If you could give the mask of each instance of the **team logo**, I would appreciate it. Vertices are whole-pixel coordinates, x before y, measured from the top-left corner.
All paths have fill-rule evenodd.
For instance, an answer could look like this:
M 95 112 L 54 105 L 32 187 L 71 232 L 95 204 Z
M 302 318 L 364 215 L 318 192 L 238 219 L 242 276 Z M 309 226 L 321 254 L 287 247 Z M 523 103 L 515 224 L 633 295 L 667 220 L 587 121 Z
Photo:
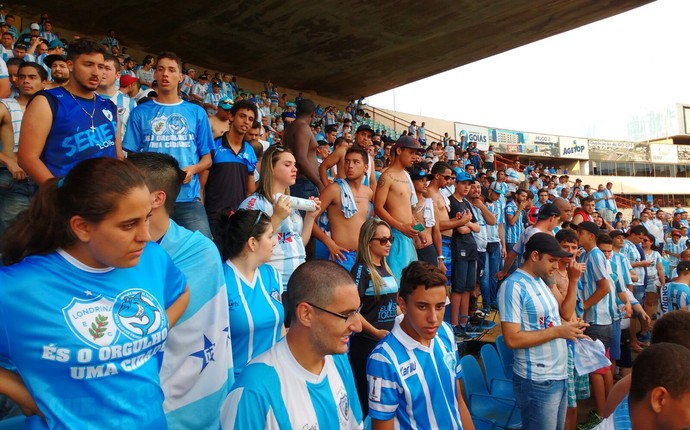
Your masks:
M 280 303 L 281 301 L 281 296 L 279 291 L 275 290 L 271 292 L 271 297 L 276 301 Z
M 150 333 L 154 332 L 167 325 L 167 322 L 164 309 L 152 295 L 145 291 L 140 289 L 130 289 L 120 294 L 116 299 L 113 307 L 114 311 L 113 316 L 114 321 L 118 329 L 123 332 L 126 336 L 133 340 L 139 339 L 145 337 Z
M 337 395 L 339 399 L 338 402 L 338 409 L 340 421 L 346 425 L 349 421 L 349 402 L 348 397 L 346 392 L 341 388 L 339 390 Z
M 162 115 L 157 117 L 152 120 L 151 124 L 152 130 L 155 135 L 162 135 L 165 131 L 168 117 L 166 115 Z
M 107 121 L 113 121 L 113 116 L 110 110 L 106 109 L 103 109 L 102 112 L 104 116 L 109 120 Z
M 87 299 L 73 298 L 69 304 L 62 309 L 63 315 L 68 326 L 75 335 L 83 342 L 92 347 L 102 347 L 112 345 L 117 339 L 118 335 L 118 331 L 113 322 L 112 317 L 114 302 L 99 295 L 95 298 Z
M 175 135 L 182 135 L 187 134 L 188 130 L 187 120 L 183 115 L 175 113 L 170 116 L 167 120 L 167 125 L 169 133 Z

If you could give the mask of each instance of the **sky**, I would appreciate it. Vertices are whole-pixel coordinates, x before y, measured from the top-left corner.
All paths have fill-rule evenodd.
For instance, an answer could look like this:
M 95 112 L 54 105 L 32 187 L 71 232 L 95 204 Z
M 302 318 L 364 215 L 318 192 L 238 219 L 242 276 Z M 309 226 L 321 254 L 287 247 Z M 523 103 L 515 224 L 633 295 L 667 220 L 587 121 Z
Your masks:
M 690 0 L 659 0 L 642 7 L 409 84 L 369 97 L 368 105 L 447 120 L 526 132 L 607 139 L 634 139 L 627 128 L 631 118 L 647 117 L 650 112 L 659 112 L 678 103 L 690 103 L 690 48 L 687 21 L 690 16 Z

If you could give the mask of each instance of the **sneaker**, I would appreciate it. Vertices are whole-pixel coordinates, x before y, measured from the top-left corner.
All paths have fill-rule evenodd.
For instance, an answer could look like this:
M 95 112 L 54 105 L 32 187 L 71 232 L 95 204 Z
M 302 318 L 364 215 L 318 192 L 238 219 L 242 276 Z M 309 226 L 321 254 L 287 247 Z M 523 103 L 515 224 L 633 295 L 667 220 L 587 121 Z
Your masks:
M 636 336 L 638 340 L 638 343 L 643 344 L 649 344 L 649 343 L 651 340 L 651 333 L 652 332 L 648 331 L 643 335 L 640 333 L 639 332 Z
M 453 329 L 457 343 L 462 342 L 473 338 L 470 336 L 467 332 L 464 327 L 459 324 L 455 326 L 454 325 Z

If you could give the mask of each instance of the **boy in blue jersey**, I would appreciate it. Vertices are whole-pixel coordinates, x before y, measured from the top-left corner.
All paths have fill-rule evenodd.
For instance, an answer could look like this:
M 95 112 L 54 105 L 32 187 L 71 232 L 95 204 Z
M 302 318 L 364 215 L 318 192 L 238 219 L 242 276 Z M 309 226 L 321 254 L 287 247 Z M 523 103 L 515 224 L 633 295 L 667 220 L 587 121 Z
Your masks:
M 186 175 L 181 191 L 177 199 L 172 218 L 180 225 L 193 231 L 199 231 L 210 239 L 211 233 L 207 217 L 201 200 L 199 174 L 211 166 L 212 161 L 210 152 L 213 144 L 210 124 L 205 111 L 201 107 L 182 100 L 179 96 L 178 89 L 182 78 L 181 69 L 181 60 L 174 53 L 164 52 L 158 55 L 154 77 L 158 84 L 158 96 L 154 102 L 141 104 L 131 112 L 127 131 L 122 146 L 129 152 L 140 152 L 149 151 L 169 154 L 176 158 Z
M 690 311 L 690 261 L 681 261 L 676 268 L 678 276 L 666 285 L 667 293 L 667 300 L 670 310 L 681 310 Z
M 171 155 L 147 152 L 130 154 L 128 159 L 144 173 L 151 193 L 152 207 L 149 228 L 152 241 L 159 243 L 186 277 L 190 293 L 189 305 L 176 325 L 169 330 L 160 370 L 160 379 L 165 398 L 163 405 L 169 429 L 218 428 L 220 421 L 220 408 L 234 380 L 230 338 L 228 334 L 228 302 L 220 256 L 213 242 L 198 232 L 192 232 L 178 225 L 169 217 L 185 176 L 178 163 Z
M 221 425 L 223 429 L 313 429 L 363 429 L 361 410 L 350 365 L 346 356 L 350 335 L 362 329 L 359 312 L 361 308 L 358 290 L 348 272 L 334 262 L 322 260 L 312 260 L 301 265 L 292 273 L 286 290 L 291 308 L 287 313 L 292 319 L 287 336 L 263 354 L 251 361 L 238 378 L 221 411 Z
M 527 196 L 527 191 L 523 189 L 518 189 L 515 194 L 515 199 L 506 203 L 504 211 L 505 221 L 505 253 L 512 249 L 518 241 L 524 229 L 524 210 L 528 207 L 529 203 Z M 517 264 L 513 263 L 512 267 L 504 268 L 509 275 L 517 268 Z M 544 194 L 549 195 L 545 192 Z
M 91 39 L 79 39 L 70 43 L 67 65 L 70 70 L 70 80 L 65 86 L 38 92 L 26 107 L 22 123 L 18 155 L 18 163 L 34 181 L 40 185 L 54 176 L 64 176 L 81 160 L 100 157 L 123 158 L 118 129 L 118 121 L 117 108 L 112 102 L 97 95 L 96 91 L 102 79 L 105 48 Z
M 516 400 L 521 410 L 524 430 L 563 429 L 566 415 L 566 387 L 568 354 L 566 340 L 575 340 L 584 336 L 583 332 L 587 324 L 579 320 L 567 321 L 560 318 L 558 302 L 543 279 L 551 277 L 558 267 L 561 258 L 572 257 L 571 253 L 564 251 L 559 243 L 551 234 L 540 232 L 534 234 L 525 245 L 525 260 L 521 268 L 508 277 L 499 292 L 499 305 L 502 330 L 507 346 L 514 350 L 513 380 Z
M 461 370 L 452 327 L 443 321 L 446 302 L 446 277 L 439 268 L 426 262 L 417 261 L 410 264 L 403 272 L 397 302 L 404 316 L 397 318 L 394 328 L 375 348 L 367 362 L 367 374 L 369 398 L 369 411 L 373 430 L 399 428 L 438 429 L 452 429 L 473 428 L 471 417 L 462 397 L 459 385 Z

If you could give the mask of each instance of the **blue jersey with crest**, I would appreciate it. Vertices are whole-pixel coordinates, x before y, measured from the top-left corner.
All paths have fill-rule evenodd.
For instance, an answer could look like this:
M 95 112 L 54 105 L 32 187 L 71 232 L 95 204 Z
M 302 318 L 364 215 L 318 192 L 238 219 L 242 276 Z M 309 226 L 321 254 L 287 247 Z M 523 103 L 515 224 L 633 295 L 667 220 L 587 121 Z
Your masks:
M 184 101 L 174 104 L 161 104 L 154 101 L 139 105 L 131 112 L 126 134 L 123 141 L 123 148 L 130 152 L 155 152 L 168 154 L 174 157 L 182 168 L 198 163 L 201 158 L 210 152 L 213 145 L 212 134 L 208 118 L 204 109 L 197 105 Z M 194 174 L 190 182 L 183 184 L 180 192 L 177 198 L 177 202 L 189 202 L 200 198 L 200 186 L 198 174 Z
M 229 259 L 223 266 L 227 290 L 230 331 L 233 344 L 232 352 L 235 378 L 236 378 L 250 361 L 272 347 L 280 339 L 284 320 L 284 308 L 281 302 L 282 284 L 279 273 L 272 266 L 265 264 L 256 269 L 253 280 L 246 279 Z
M 111 101 L 95 94 L 93 99 L 89 100 L 74 96 L 62 87 L 51 89 L 37 92 L 29 103 L 38 96 L 42 96 L 47 99 L 53 115 L 51 128 L 47 137 L 40 159 L 54 176 L 63 177 L 79 162 L 86 159 L 105 157 L 115 158 L 117 156 L 115 143 L 116 139 L 117 108 Z M 93 114 L 93 129 L 91 116 Z
M 183 293 L 186 284 L 184 276 L 158 244 L 148 243 L 138 265 L 130 268 L 111 268 L 99 269 L 86 266 L 61 249 L 47 255 L 31 256 L 14 265 L 0 268 L 0 356 L 9 360 L 16 368 L 47 421 L 35 415 L 27 419 L 27 429 L 61 428 L 68 429 L 140 428 L 165 428 L 166 423 L 163 411 L 163 393 L 159 384 L 157 356 L 162 349 L 168 333 L 168 322 L 165 310 Z

